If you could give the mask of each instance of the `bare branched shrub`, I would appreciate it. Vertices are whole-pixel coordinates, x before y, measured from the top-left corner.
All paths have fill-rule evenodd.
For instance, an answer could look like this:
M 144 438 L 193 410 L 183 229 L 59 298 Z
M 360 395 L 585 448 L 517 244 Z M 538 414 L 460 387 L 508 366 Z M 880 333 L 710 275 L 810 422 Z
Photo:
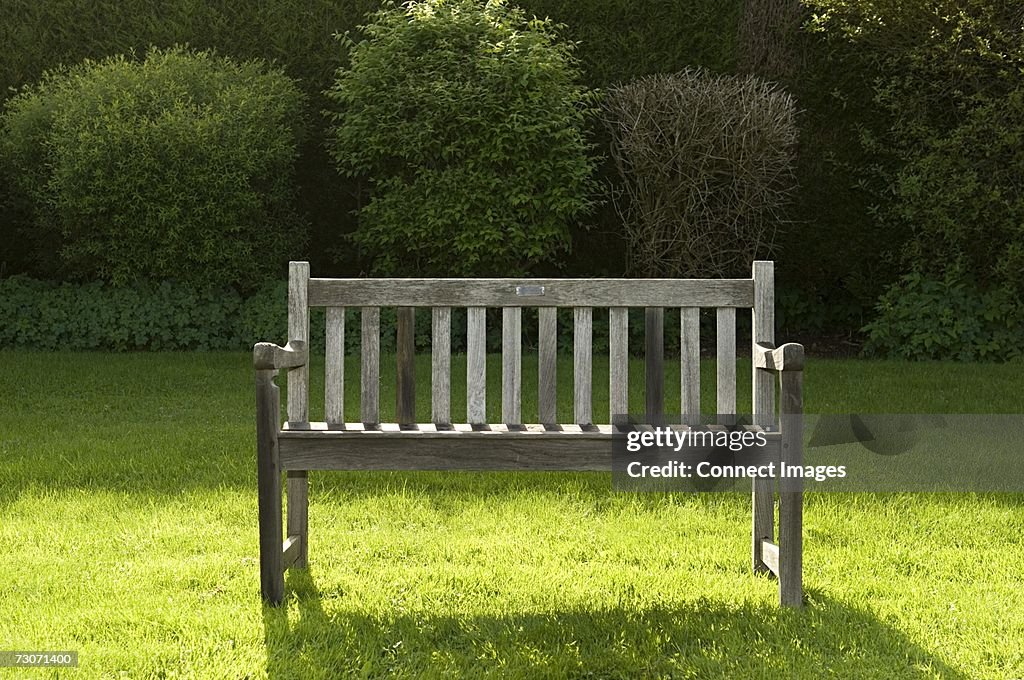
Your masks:
M 611 152 L 625 186 L 615 205 L 624 222 L 629 249 L 629 267 L 633 276 L 700 277 L 744 275 L 755 257 L 769 255 L 785 204 L 795 189 L 793 169 L 797 134 L 793 97 L 755 76 L 715 76 L 701 69 L 689 69 L 679 73 L 648 76 L 608 90 L 602 116 L 612 135 Z

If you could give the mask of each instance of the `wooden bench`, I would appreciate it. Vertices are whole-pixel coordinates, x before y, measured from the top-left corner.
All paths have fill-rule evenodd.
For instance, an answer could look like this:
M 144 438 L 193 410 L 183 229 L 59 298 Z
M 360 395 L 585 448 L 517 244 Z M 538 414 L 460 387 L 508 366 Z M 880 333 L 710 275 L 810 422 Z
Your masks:
M 310 278 L 308 262 L 290 263 L 288 341 L 284 347 L 262 342 L 255 346 L 261 586 L 264 599 L 277 605 L 284 597 L 284 569 L 308 565 L 308 470 L 611 470 L 613 427 L 591 413 L 593 308 L 607 308 L 609 319 L 610 416 L 628 413 L 628 307 L 645 308 L 646 414 L 664 414 L 664 307 L 681 307 L 681 412 L 700 414 L 699 309 L 714 308 L 717 316 L 716 414 L 736 414 L 736 309 L 752 309 L 753 427 L 763 428 L 790 465 L 802 462 L 801 428 L 803 347 L 793 344 L 774 346 L 774 263 L 758 260 L 749 279 L 692 280 L 351 279 Z M 781 605 L 802 605 L 802 486 L 798 481 L 779 490 L 779 538 L 776 543 L 774 525 L 775 480 L 752 481 L 752 570 L 778 576 Z M 432 308 L 432 423 L 415 425 L 414 348 L 414 308 Z M 559 307 L 574 308 L 574 412 L 568 424 L 556 410 L 556 312 Z M 361 423 L 343 422 L 345 307 L 361 307 Z M 397 307 L 396 423 L 381 423 L 379 405 L 380 307 Z M 325 422 L 310 422 L 308 402 L 309 308 L 326 307 Z M 521 410 L 521 320 L 523 307 L 538 307 L 538 413 L 525 418 Z M 502 308 L 501 424 L 486 423 L 486 308 Z M 467 404 L 464 424 L 453 420 L 451 405 L 451 308 L 467 307 Z M 279 393 L 273 379 L 279 370 L 288 370 L 287 423 L 280 424 Z M 781 417 L 775 411 L 774 372 L 781 383 Z M 287 476 L 286 528 L 282 519 L 282 473 Z M 521 425 L 535 415 L 537 425 Z

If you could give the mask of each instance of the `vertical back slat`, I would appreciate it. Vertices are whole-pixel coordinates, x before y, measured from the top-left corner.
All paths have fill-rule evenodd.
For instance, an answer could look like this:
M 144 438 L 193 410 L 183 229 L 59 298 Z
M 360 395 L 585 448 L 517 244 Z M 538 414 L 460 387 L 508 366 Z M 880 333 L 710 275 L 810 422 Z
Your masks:
M 503 308 L 502 377 L 502 422 L 518 424 L 522 422 L 521 411 L 521 356 L 522 352 L 521 331 L 521 308 Z
M 451 311 L 450 307 L 438 307 L 432 309 L 432 422 L 439 424 L 449 424 L 451 420 L 450 402 L 451 394 L 450 383 Z
M 729 307 L 717 308 L 717 352 L 716 356 L 717 390 L 716 408 L 722 424 L 731 424 L 735 422 L 736 404 L 736 313 L 735 308 Z
M 308 348 L 309 332 L 309 315 L 308 296 L 309 266 L 308 262 L 293 262 L 289 266 L 288 331 L 288 341 L 296 340 L 304 342 Z M 308 402 L 308 364 L 289 371 L 287 377 L 287 409 L 288 421 L 294 423 L 305 423 L 309 421 Z
M 774 347 L 774 270 L 772 261 L 754 261 L 751 274 L 754 282 L 754 299 L 752 311 L 752 344 L 762 343 Z M 768 571 L 762 560 L 762 540 L 774 538 L 774 485 L 771 479 L 754 479 L 752 483 L 752 561 L 755 574 Z M 768 370 L 754 368 L 752 379 L 752 407 L 754 424 L 769 428 L 775 424 L 775 399 L 774 374 Z
M 368 424 L 374 424 L 380 422 L 379 407 L 379 348 L 380 326 L 380 307 L 363 307 L 361 315 L 361 402 L 360 406 L 361 420 Z
M 467 313 L 467 419 L 469 423 L 476 424 L 486 423 L 486 309 L 482 307 L 469 307 Z
M 396 368 L 396 419 L 399 424 L 412 424 L 416 423 L 415 405 L 415 307 L 402 307 L 397 309 Z
M 547 425 L 557 424 L 557 308 L 551 307 L 542 307 L 538 309 L 539 323 L 538 352 L 538 418 L 540 423 Z
M 306 565 L 308 537 L 308 481 L 306 472 L 301 470 L 291 470 L 287 472 L 286 493 L 287 516 L 286 523 L 288 534 L 299 536 L 299 552 L 295 563 L 302 568 Z M 302 340 L 308 349 L 309 333 L 309 315 L 308 296 L 309 262 L 291 262 L 289 266 L 289 340 Z M 308 361 L 304 366 L 288 371 L 288 419 L 290 423 L 309 423 L 308 396 Z
M 681 344 L 681 411 L 685 423 L 694 425 L 699 423 L 700 407 L 700 309 L 696 307 L 683 307 L 681 311 L 681 326 L 680 330 Z
M 645 362 L 646 396 L 645 403 L 647 422 L 660 421 L 665 413 L 664 402 L 664 313 L 662 308 L 645 308 Z
M 345 308 L 339 307 L 331 307 L 326 309 L 325 386 L 325 420 L 328 425 L 338 425 L 344 423 L 344 362 Z
M 610 417 L 609 422 L 615 423 L 614 415 L 627 415 L 629 411 L 628 398 L 628 308 L 622 307 L 614 307 L 609 309 L 609 399 Z
M 592 411 L 592 307 L 574 307 L 574 405 L 575 423 L 580 424 L 592 424 Z

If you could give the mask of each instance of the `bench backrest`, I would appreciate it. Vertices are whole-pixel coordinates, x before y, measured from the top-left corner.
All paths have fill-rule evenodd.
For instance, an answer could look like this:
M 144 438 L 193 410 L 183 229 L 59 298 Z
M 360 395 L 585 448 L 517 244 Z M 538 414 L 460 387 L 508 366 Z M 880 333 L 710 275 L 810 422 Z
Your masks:
M 521 407 L 521 309 L 538 307 L 538 422 L 549 426 L 568 422 L 584 425 L 603 421 L 592 414 L 592 327 L 594 308 L 607 308 L 609 319 L 609 416 L 628 413 L 628 307 L 645 307 L 646 413 L 656 415 L 664 414 L 664 370 L 663 365 L 664 307 L 681 308 L 681 415 L 694 420 L 700 413 L 699 310 L 713 307 L 717 318 L 716 414 L 736 414 L 736 309 L 752 310 L 752 342 L 774 347 L 774 277 L 772 261 L 755 261 L 750 279 L 311 279 L 307 262 L 289 263 L 289 341 L 309 341 L 309 308 L 326 307 L 325 419 L 329 426 L 343 424 L 345 308 L 361 307 L 361 386 L 360 421 L 379 423 L 380 307 L 397 307 L 397 422 L 412 423 L 415 419 L 413 318 L 416 306 L 432 308 L 432 422 L 451 424 L 451 308 L 467 307 L 467 403 L 465 421 L 454 417 L 454 422 L 486 424 L 486 308 L 502 308 L 502 423 L 524 423 Z M 556 312 L 559 307 L 574 308 L 574 412 L 570 421 L 556 411 Z M 288 372 L 287 412 L 290 423 L 308 423 L 308 365 Z M 755 425 L 772 425 L 774 409 L 774 383 L 771 371 L 755 368 L 752 382 Z

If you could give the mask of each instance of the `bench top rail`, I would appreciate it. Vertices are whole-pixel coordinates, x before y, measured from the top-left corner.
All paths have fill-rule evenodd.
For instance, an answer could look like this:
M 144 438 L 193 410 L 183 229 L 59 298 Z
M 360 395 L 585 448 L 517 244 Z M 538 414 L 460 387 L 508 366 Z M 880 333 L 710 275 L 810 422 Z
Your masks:
M 754 279 L 391 279 L 342 279 L 310 278 L 308 284 L 308 304 L 313 307 L 352 306 L 420 307 L 671 307 L 685 304 L 698 307 L 752 307 L 754 300 Z

